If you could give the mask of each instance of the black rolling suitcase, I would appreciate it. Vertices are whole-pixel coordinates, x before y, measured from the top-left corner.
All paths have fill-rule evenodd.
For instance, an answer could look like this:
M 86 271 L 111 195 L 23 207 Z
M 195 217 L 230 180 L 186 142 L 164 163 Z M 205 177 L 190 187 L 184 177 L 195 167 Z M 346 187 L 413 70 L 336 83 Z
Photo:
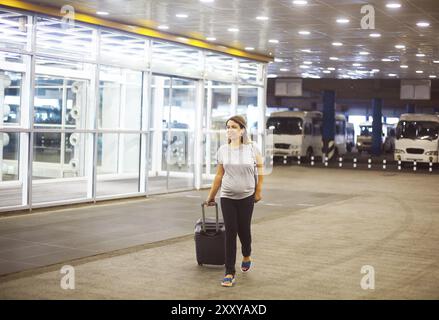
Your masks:
M 205 218 L 205 208 L 206 204 L 202 202 L 202 217 L 195 224 L 195 237 L 196 256 L 198 265 L 208 264 L 211 265 L 225 265 L 225 229 L 223 221 L 219 220 L 218 213 L 218 204 L 215 202 L 216 218 Z

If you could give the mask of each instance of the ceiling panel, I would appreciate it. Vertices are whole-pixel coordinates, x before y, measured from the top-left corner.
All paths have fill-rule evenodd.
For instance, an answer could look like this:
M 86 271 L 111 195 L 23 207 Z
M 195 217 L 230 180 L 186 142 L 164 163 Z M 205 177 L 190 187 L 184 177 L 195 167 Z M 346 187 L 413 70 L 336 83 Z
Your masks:
M 211 3 L 203 3 L 198 0 L 135 0 L 123 1 L 123 6 L 119 0 L 94 1 L 78 1 L 63 1 L 63 4 L 70 4 L 79 12 L 95 15 L 97 10 L 110 12 L 106 19 L 129 24 L 136 24 L 147 27 L 155 28 L 165 23 L 169 28 L 168 32 L 198 38 L 204 40 L 210 36 L 216 37 L 216 43 L 240 48 L 254 47 L 256 52 L 277 57 L 276 62 L 269 64 L 269 73 L 278 76 L 328 77 L 337 78 L 388 78 L 391 72 L 401 78 L 427 78 L 431 75 L 439 76 L 439 64 L 434 64 L 433 60 L 439 60 L 438 36 L 439 32 L 439 0 L 308 0 L 308 5 L 302 6 L 294 5 L 292 0 L 215 0 Z M 371 4 L 375 11 L 375 30 L 361 30 L 361 6 Z M 60 7 L 59 1 L 53 0 L 28 1 L 29 2 L 56 7 Z M 398 2 L 402 6 L 398 9 L 390 9 L 385 6 L 390 2 Z M 420 21 L 428 21 L 431 25 L 427 28 L 420 28 L 415 24 Z M 337 18 L 346 18 L 351 21 L 347 24 L 336 24 Z M 257 20 L 256 16 L 266 16 L 270 19 L 266 21 Z M 177 13 L 187 14 L 189 18 L 176 18 Z M 382 37 L 376 38 L 370 37 L 370 33 L 380 33 Z M 240 32 L 234 33 L 227 30 L 232 27 L 238 28 Z M 336 47 L 331 44 L 336 41 L 343 42 L 342 46 Z M 394 48 L 398 44 L 405 44 L 405 49 Z M 298 34 L 302 30 L 310 31 L 309 35 Z M 337 69 L 327 73 L 323 73 L 328 67 Z M 407 69 L 400 69 L 401 63 L 409 65 Z M 370 55 L 359 55 L 360 51 L 367 51 Z M 423 53 L 426 57 L 416 57 L 416 53 Z M 383 62 L 382 58 L 390 58 L 392 62 Z M 304 60 L 313 63 L 304 67 Z M 337 61 L 330 60 L 329 57 L 338 57 Z M 424 70 L 423 74 L 416 73 L 416 70 Z M 274 38 L 279 43 L 270 43 Z M 378 68 L 380 72 L 369 72 Z M 352 66 L 356 62 L 362 66 Z

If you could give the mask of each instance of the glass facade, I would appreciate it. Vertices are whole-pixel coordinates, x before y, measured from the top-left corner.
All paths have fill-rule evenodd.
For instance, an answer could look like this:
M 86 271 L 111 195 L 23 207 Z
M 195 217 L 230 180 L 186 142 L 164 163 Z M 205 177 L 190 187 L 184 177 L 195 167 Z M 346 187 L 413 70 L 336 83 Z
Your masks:
M 209 185 L 215 173 L 215 152 L 225 140 L 225 120 L 233 114 L 241 114 L 248 118 L 252 139 L 262 147 L 264 124 L 266 83 L 265 79 L 266 67 L 264 63 L 179 44 L 81 23 L 68 24 L 59 19 L 32 13 L 20 13 L 0 8 L 0 212 L 36 207 L 119 198 L 201 188 Z

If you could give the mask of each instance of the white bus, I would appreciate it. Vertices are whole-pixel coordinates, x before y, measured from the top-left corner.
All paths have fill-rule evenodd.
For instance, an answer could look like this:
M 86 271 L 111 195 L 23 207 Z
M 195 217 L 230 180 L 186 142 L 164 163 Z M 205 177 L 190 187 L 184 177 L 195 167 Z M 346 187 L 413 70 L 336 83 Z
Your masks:
M 273 129 L 273 157 L 285 157 L 290 158 L 305 157 L 309 159 L 311 156 L 322 157 L 323 142 L 322 140 L 323 116 L 321 112 L 315 111 L 285 111 L 272 113 L 267 120 L 267 129 Z M 335 155 L 341 155 L 346 153 L 346 120 L 344 116 L 340 115 L 336 115 L 335 132 Z
M 394 158 L 396 161 L 409 162 L 427 162 L 438 163 L 438 152 L 439 146 L 438 142 L 439 120 L 439 115 L 417 114 L 403 114 L 401 116 L 396 129 L 396 136 Z

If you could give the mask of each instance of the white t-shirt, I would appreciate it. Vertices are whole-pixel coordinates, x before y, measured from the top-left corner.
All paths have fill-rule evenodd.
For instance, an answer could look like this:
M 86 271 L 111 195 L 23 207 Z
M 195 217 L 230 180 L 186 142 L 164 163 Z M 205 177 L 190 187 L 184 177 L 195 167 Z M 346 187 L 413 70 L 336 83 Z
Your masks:
M 257 177 L 256 162 L 256 155 L 260 155 L 258 148 L 252 143 L 247 144 L 242 144 L 237 148 L 232 148 L 229 144 L 223 145 L 218 149 L 217 156 L 217 163 L 223 165 L 225 173 L 222 180 L 220 197 L 235 199 L 242 199 L 251 196 L 255 191 L 255 177 Z

